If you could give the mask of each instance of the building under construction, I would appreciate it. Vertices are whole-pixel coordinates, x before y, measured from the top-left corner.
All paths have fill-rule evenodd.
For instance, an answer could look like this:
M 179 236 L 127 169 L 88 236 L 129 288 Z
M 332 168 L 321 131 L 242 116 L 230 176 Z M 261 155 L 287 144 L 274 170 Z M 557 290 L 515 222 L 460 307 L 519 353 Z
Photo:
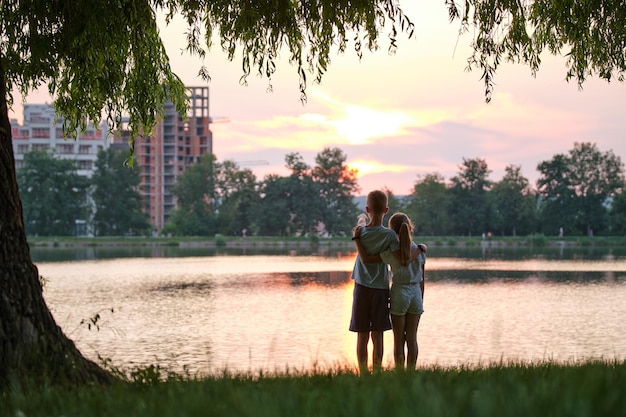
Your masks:
M 165 106 L 164 118 L 158 122 L 150 136 L 135 138 L 135 157 L 136 163 L 140 168 L 141 177 L 140 192 L 144 198 L 144 211 L 149 214 L 151 222 L 159 232 L 167 222 L 170 214 L 176 206 L 176 200 L 173 191 L 177 177 L 200 158 L 204 153 L 212 153 L 212 133 L 209 127 L 210 123 L 209 110 L 209 87 L 188 87 L 190 111 L 186 116 L 178 113 L 172 102 L 168 101 Z M 115 137 L 117 142 L 126 145 L 128 138 L 129 131 L 123 131 Z

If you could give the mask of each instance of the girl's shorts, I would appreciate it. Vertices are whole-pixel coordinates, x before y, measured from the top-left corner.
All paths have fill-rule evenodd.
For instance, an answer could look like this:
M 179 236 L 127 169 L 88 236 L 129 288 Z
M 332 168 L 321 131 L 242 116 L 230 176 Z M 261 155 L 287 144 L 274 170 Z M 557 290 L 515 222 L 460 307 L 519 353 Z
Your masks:
M 390 295 L 391 306 L 390 310 L 391 314 L 398 316 L 402 316 L 407 314 L 420 315 L 424 312 L 421 289 L 419 283 L 414 284 L 393 284 L 391 288 Z

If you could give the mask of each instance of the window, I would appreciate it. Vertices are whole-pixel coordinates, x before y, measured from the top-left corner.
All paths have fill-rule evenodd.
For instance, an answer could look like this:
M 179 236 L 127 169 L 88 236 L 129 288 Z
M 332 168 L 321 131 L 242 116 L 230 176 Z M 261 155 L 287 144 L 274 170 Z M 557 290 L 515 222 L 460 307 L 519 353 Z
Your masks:
M 73 152 L 73 145 L 71 144 L 60 144 L 62 145 L 58 145 L 57 148 L 58 153 L 63 154 L 72 154 Z
M 49 149 L 49 145 L 47 144 L 33 144 L 32 146 L 32 150 L 39 151 L 46 151 Z
M 48 128 L 33 128 L 32 131 L 32 137 L 35 138 L 49 138 L 50 136 L 50 129 Z
M 91 145 L 80 145 L 79 148 L 79 154 L 90 154 L 91 152 Z
M 89 160 L 88 161 L 80 160 L 78 162 L 78 166 L 80 170 L 91 170 L 93 166 L 93 162 Z
M 28 153 L 29 149 L 29 145 L 23 144 L 25 145 L 18 145 L 17 152 L 19 154 L 23 154 Z

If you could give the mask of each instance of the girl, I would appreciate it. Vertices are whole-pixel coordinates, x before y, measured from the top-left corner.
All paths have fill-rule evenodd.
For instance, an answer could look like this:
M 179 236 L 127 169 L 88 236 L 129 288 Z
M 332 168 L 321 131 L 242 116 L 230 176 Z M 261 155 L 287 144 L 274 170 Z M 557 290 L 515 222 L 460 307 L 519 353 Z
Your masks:
M 407 369 L 415 370 L 418 354 L 417 331 L 421 315 L 424 311 L 423 304 L 424 278 L 427 246 L 423 244 L 415 244 L 411 238 L 413 226 L 411 221 L 406 214 L 398 212 L 389 219 L 389 226 L 396 234 L 400 243 L 400 259 L 395 257 L 389 250 L 376 255 L 366 254 L 360 244 L 359 239 L 355 240 L 359 255 L 365 264 L 383 261 L 391 266 L 391 272 L 392 284 L 390 294 L 392 327 L 394 335 L 394 358 L 397 369 L 405 369 L 405 344 L 407 348 L 406 361 Z M 356 227 L 355 232 L 357 237 L 360 233 L 360 228 Z

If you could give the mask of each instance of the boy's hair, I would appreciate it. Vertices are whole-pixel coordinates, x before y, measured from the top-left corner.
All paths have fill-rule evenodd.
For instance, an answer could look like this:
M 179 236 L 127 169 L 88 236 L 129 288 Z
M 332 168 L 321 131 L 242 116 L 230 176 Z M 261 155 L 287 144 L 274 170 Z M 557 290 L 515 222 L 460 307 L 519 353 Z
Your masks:
M 412 240 L 411 235 L 413 228 L 413 224 L 407 215 L 400 212 L 395 212 L 389 220 L 389 228 L 395 231 L 398 236 L 400 245 L 400 257 L 403 265 L 407 265 L 409 263 L 411 252 L 411 244 Z
M 377 214 L 383 213 L 387 209 L 388 199 L 387 195 L 385 192 L 378 190 L 374 190 L 369 193 L 367 197 L 366 204 L 370 211 Z

